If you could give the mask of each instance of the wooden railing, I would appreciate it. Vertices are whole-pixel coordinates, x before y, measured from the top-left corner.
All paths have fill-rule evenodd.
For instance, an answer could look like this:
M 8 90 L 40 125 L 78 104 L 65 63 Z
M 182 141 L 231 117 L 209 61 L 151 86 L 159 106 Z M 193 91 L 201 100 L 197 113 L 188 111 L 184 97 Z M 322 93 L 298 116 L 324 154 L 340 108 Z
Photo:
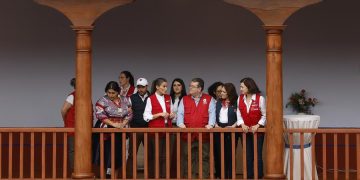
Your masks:
M 181 179 L 181 158 L 182 154 L 180 150 L 181 142 L 181 133 L 188 133 L 187 136 L 191 138 L 191 133 L 199 133 L 199 172 L 198 176 L 200 180 L 205 176 L 203 173 L 202 155 L 203 133 L 210 133 L 210 166 L 214 168 L 214 133 L 220 133 L 221 158 L 221 178 L 224 178 L 224 133 L 231 133 L 232 140 L 231 145 L 233 158 L 235 155 L 235 134 L 240 133 L 242 137 L 242 152 L 243 158 L 242 162 L 238 162 L 232 161 L 232 175 L 233 179 L 247 179 L 246 150 L 245 135 L 240 128 L 233 129 L 229 128 L 215 128 L 210 130 L 198 128 L 191 129 L 169 128 L 141 128 L 117 129 L 105 128 L 101 129 L 93 128 L 93 134 L 98 133 L 100 136 L 100 151 L 104 153 L 104 143 L 101 139 L 110 134 L 111 144 L 111 153 L 112 157 L 116 156 L 115 151 L 115 133 L 121 133 L 122 139 L 122 151 L 126 152 L 126 136 L 130 133 L 134 143 L 131 150 L 133 155 L 133 162 L 132 179 L 142 178 L 147 179 L 152 178 Z M 34 179 L 34 178 L 51 179 L 67 179 L 71 177 L 68 166 L 67 157 L 68 157 L 67 150 L 68 143 L 66 134 L 75 131 L 71 128 L 0 128 L 0 179 L 23 178 Z M 360 129 L 288 129 L 283 132 L 289 134 L 290 166 L 294 167 L 292 154 L 294 137 L 295 133 L 300 133 L 301 165 L 301 179 L 304 179 L 304 133 L 312 133 L 312 157 L 317 157 L 312 159 L 312 179 L 315 179 L 315 169 L 317 168 L 319 172 L 319 179 L 350 179 L 355 178 L 360 179 Z M 138 155 L 135 143 L 137 133 L 144 133 L 144 167 L 143 171 L 139 172 L 136 160 Z M 176 136 L 176 172 L 175 177 L 171 176 L 170 147 L 170 136 Z M 155 142 L 154 157 L 155 155 L 154 177 L 150 176 L 148 160 L 149 156 L 148 151 L 150 138 L 155 138 Z M 159 141 L 163 132 L 166 144 L 165 148 L 166 158 L 166 162 L 160 162 L 159 157 Z M 188 178 L 192 179 L 191 174 L 192 165 L 191 158 L 191 140 L 188 138 L 188 159 L 187 164 L 188 174 Z M 118 178 L 123 178 L 127 177 L 126 166 L 126 154 L 122 152 L 122 169 Z M 104 179 L 106 173 L 103 162 L 104 154 L 100 153 L 101 162 L 100 164 L 98 178 Z M 160 163 L 165 163 L 166 170 L 165 177 L 160 177 Z M 339 176 L 339 162 L 344 158 L 344 173 Z M 236 174 L 236 166 L 242 163 L 243 174 Z M 254 143 L 254 161 L 257 162 L 257 143 Z M 254 177 L 256 180 L 258 170 L 257 163 L 254 163 Z M 210 180 L 214 178 L 214 169 L 210 168 Z M 116 178 L 114 169 L 112 167 L 111 172 L 111 178 Z M 330 143 L 329 138 L 333 140 L 333 148 L 328 146 Z M 344 145 L 339 144 L 339 140 L 344 138 Z M 254 135 L 254 142 L 257 142 L 257 132 Z M 291 167 L 290 179 L 294 179 Z M 329 170 L 331 168 L 333 173 L 329 178 Z M 111 163 L 114 168 L 115 162 L 113 157 Z M 339 153 L 341 149 L 344 148 L 344 153 Z M 259 132 L 265 132 L 265 129 L 260 129 Z M 356 167 L 355 173 L 350 171 Z M 332 152 L 331 157 L 329 152 Z M 333 161 L 330 160 L 333 156 Z
M 284 129 L 289 138 L 290 160 L 290 179 L 294 179 L 293 173 L 294 161 L 293 154 L 294 136 L 295 134 L 300 135 L 300 175 L 301 175 L 300 179 L 304 179 L 304 150 L 305 146 L 304 141 L 304 135 L 311 132 L 311 156 L 313 157 L 311 161 L 311 173 L 312 179 L 315 179 L 315 170 L 319 169 L 319 179 L 360 179 L 360 128 L 327 128 L 325 129 Z M 339 137 L 343 138 L 342 141 L 344 143 L 339 143 Z M 350 164 L 352 167 L 352 172 L 350 175 Z M 343 166 L 342 170 L 339 169 L 339 165 Z M 349 155 L 351 155 L 353 159 L 350 161 Z M 340 165 L 339 160 L 344 161 Z M 338 149 L 344 149 L 340 152 Z M 339 176 L 339 172 L 341 172 L 341 176 Z M 352 140 L 350 143 L 350 136 Z M 328 153 L 332 151 L 332 154 Z M 332 171 L 329 171 L 330 167 Z
M 54 178 L 52 179 L 62 178 L 67 179 L 69 175 L 67 164 L 67 133 L 75 130 L 72 128 L 0 128 L 0 142 L 1 146 L 0 151 L 0 179 L 8 179 L 17 178 L 22 179 L 27 178 L 31 179 L 38 178 Z M 63 142 L 58 142 L 60 138 Z M 50 147 L 46 146 L 50 145 Z

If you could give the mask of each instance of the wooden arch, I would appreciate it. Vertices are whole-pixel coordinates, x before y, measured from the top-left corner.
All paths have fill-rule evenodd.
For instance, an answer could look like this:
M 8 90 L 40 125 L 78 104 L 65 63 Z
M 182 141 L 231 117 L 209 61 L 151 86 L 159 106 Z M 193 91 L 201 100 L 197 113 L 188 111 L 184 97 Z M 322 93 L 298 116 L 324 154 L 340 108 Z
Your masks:
M 283 114 L 283 94 L 282 71 L 282 33 L 285 27 L 283 23 L 294 13 L 304 7 L 320 2 L 322 0 L 224 0 L 225 2 L 245 8 L 255 14 L 264 24 L 264 28 L 266 32 L 266 46 L 267 44 L 266 57 L 267 62 L 266 83 L 267 100 L 266 102 L 267 110 L 266 114 L 267 118 L 266 135 L 266 153 L 267 155 L 265 160 L 266 168 L 265 177 L 272 179 L 285 179 L 283 168 L 283 150 L 284 146 L 283 137 L 283 126 L 282 122 Z M 75 153 L 73 178 L 93 178 L 91 166 L 91 130 L 92 126 L 91 121 L 92 112 L 91 101 L 91 34 L 93 28 L 93 24 L 98 17 L 112 8 L 129 4 L 135 0 L 38 0 L 34 0 L 36 3 L 54 8 L 62 13 L 72 22 L 72 26 L 76 33 L 76 71 L 77 85 L 75 105 L 76 109 L 75 138 Z

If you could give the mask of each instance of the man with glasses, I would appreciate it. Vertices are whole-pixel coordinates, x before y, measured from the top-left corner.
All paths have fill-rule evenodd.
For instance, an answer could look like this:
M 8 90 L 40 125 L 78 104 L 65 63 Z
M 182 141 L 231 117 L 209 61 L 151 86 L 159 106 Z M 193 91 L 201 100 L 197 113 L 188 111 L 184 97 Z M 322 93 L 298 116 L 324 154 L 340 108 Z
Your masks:
M 183 97 L 179 105 L 177 115 L 177 126 L 181 128 L 205 128 L 210 129 L 214 127 L 215 123 L 215 101 L 210 95 L 203 93 L 204 85 L 204 81 L 200 78 L 194 78 L 191 82 L 189 88 L 189 95 Z M 192 167 L 191 178 L 198 178 L 199 162 L 199 156 L 198 152 L 199 142 L 199 133 L 191 133 L 191 161 Z M 209 133 L 203 133 L 202 138 L 202 149 L 203 147 L 202 156 L 203 174 L 203 178 L 209 178 L 210 172 L 210 167 L 209 162 L 210 158 L 209 153 L 210 149 L 209 140 Z M 188 133 L 182 133 L 182 143 L 181 147 L 183 154 L 181 164 L 182 178 L 188 178 L 187 165 L 188 165 L 187 158 L 188 154 L 187 150 L 188 148 L 187 139 Z

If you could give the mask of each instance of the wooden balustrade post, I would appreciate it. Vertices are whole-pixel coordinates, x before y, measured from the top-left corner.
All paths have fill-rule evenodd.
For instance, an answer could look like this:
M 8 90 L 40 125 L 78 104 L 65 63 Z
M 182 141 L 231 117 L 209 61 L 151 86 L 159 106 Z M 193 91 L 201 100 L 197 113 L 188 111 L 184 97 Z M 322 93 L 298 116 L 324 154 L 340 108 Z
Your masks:
M 73 28 L 76 33 L 76 75 L 77 83 L 76 81 L 75 108 L 76 112 L 75 113 L 75 128 L 74 159 L 74 171 L 72 175 L 73 178 L 90 178 L 94 176 L 92 172 L 91 159 L 91 150 L 92 116 L 91 93 L 91 34 L 93 27 L 91 26 L 74 26 Z
M 320 2 L 322 0 L 302 0 L 298 1 L 288 0 L 274 0 L 270 1 L 258 0 L 224 0 L 225 2 L 242 7 L 250 11 L 258 17 L 264 24 L 266 32 L 267 51 L 266 54 L 267 67 L 266 78 L 266 107 L 267 109 L 266 114 L 267 118 L 266 129 L 266 154 L 265 165 L 266 167 L 265 178 L 274 179 L 283 179 L 285 178 L 283 170 L 284 161 L 283 154 L 284 145 L 283 138 L 283 101 L 282 78 L 282 33 L 284 28 L 283 24 L 287 18 L 300 9 L 309 5 Z
M 266 169 L 265 176 L 269 178 L 284 178 L 284 174 L 283 169 L 284 163 L 283 153 L 284 149 L 283 132 L 283 96 L 282 73 L 282 34 L 284 26 L 265 26 L 266 33 L 267 57 L 266 64 L 267 68 L 266 77 L 266 94 L 267 92 L 266 105 L 267 109 L 266 114 L 267 119 L 266 132 L 266 155 L 265 163 Z M 272 162 L 277 162 L 275 164 Z
M 91 158 L 91 144 L 92 122 L 91 88 L 91 33 L 93 29 L 93 24 L 98 17 L 112 8 L 133 2 L 133 0 L 110 0 L 106 1 L 100 0 L 54 0 L 36 0 L 34 1 L 42 5 L 48 6 L 57 10 L 64 14 L 71 22 L 76 33 L 76 71 L 75 118 L 75 134 L 74 171 L 72 175 L 73 178 L 77 178 L 84 179 L 93 178 Z

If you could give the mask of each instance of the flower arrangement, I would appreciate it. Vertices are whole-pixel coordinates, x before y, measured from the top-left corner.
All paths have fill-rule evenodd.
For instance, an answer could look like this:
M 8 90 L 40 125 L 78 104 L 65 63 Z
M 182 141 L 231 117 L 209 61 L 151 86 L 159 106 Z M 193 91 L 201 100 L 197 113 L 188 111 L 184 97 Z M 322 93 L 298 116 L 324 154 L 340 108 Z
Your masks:
M 286 108 L 290 106 L 295 112 L 300 113 L 311 114 L 311 107 L 314 107 L 317 103 L 318 105 L 318 100 L 315 98 L 308 98 L 306 95 L 306 91 L 303 89 L 299 92 L 292 93 L 290 97 L 289 96 L 289 101 L 286 105 Z

